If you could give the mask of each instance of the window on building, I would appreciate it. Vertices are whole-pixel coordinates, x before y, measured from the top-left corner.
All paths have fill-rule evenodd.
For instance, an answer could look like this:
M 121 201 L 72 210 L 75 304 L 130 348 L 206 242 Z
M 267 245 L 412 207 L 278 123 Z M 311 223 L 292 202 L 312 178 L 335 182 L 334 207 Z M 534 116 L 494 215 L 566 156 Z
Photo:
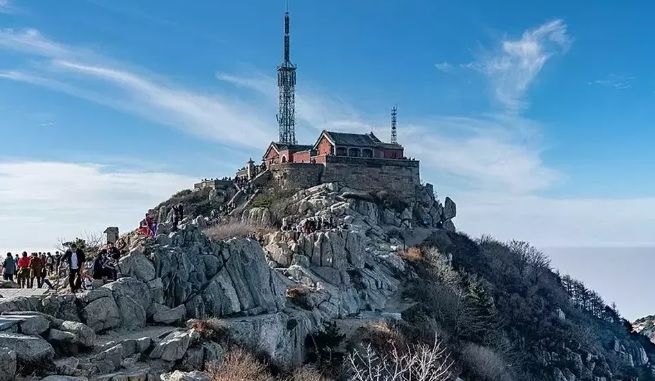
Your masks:
M 372 158 L 373 156 L 373 150 L 369 149 L 363 149 L 362 152 L 362 157 L 368 158 Z
M 355 157 L 360 157 L 360 150 L 357 148 L 350 148 L 348 152 L 348 156 Z
M 339 156 L 347 156 L 347 149 L 344 147 L 337 147 L 336 151 L 336 155 Z
M 282 163 L 286 163 L 287 161 L 287 159 L 284 155 L 282 158 Z

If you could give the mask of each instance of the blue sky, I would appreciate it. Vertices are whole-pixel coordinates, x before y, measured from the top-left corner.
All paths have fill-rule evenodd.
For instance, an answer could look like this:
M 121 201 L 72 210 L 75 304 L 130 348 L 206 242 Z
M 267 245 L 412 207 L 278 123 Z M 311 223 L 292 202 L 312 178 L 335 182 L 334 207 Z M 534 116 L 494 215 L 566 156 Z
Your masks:
M 475 237 L 487 232 L 501 239 L 527 239 L 540 247 L 581 246 L 626 247 L 653 246 L 652 226 L 655 219 L 655 182 L 649 174 L 655 166 L 653 116 L 655 109 L 654 57 L 646 42 L 654 39 L 650 18 L 654 6 L 648 2 L 595 2 L 593 7 L 570 1 L 490 1 L 376 0 L 313 2 L 292 1 L 292 59 L 298 66 L 298 134 L 302 141 L 311 143 L 321 129 L 368 132 L 387 137 L 390 106 L 399 104 L 399 138 L 411 156 L 421 159 L 423 180 L 433 183 L 440 197 L 449 195 L 459 203 L 457 226 Z M 0 248 L 50 247 L 55 239 L 118 224 L 123 230 L 134 227 L 145 210 L 177 190 L 190 187 L 198 178 L 229 175 L 249 157 L 259 158 L 267 142 L 277 137 L 275 68 L 282 58 L 282 1 L 175 1 L 81 0 L 61 2 L 0 0 L 0 212 Z

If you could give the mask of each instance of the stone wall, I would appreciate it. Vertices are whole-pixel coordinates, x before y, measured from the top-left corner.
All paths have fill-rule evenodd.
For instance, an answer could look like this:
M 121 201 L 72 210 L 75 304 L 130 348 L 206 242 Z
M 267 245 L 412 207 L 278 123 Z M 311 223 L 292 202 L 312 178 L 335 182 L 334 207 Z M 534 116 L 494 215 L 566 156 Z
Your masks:
M 324 166 L 320 164 L 300 163 L 282 163 L 271 165 L 269 169 L 272 175 L 272 180 L 283 189 L 294 190 L 309 188 L 320 184 Z
M 194 190 L 213 189 L 227 189 L 232 186 L 233 186 L 232 181 L 226 180 L 210 179 L 208 180 L 204 180 L 198 183 L 194 184 Z
M 322 183 L 338 182 L 352 188 L 369 191 L 378 191 L 385 190 L 397 194 L 400 198 L 411 199 L 416 196 L 416 187 L 420 185 L 419 162 L 414 160 L 399 160 L 375 158 L 371 159 L 334 156 L 326 156 L 325 168 L 321 179 Z

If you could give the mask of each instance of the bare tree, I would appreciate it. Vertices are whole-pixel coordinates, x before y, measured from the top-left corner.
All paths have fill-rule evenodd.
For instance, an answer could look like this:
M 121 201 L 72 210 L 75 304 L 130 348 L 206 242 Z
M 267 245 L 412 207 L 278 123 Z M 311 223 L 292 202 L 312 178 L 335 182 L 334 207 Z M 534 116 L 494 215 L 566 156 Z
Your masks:
M 400 353 L 393 344 L 389 355 L 379 355 L 368 345 L 361 352 L 356 350 L 350 353 L 347 359 L 352 375 L 351 380 L 356 381 L 445 381 L 450 379 L 453 362 L 444 344 L 435 336 L 434 345 L 418 345 L 408 346 L 406 352 Z

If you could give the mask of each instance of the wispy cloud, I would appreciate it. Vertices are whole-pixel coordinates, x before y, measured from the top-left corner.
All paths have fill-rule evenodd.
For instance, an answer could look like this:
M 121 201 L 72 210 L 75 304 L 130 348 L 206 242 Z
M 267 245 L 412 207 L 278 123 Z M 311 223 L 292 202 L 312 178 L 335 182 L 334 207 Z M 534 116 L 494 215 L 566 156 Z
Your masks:
M 450 73 L 454 68 L 455 67 L 451 64 L 447 62 L 443 62 L 435 64 L 435 68 L 440 71 L 446 73 Z
M 13 13 L 15 10 L 15 8 L 10 0 L 0 0 L 0 13 Z
M 605 78 L 601 79 L 597 79 L 589 82 L 589 85 L 596 85 L 620 90 L 625 89 L 632 87 L 632 84 L 635 79 L 635 77 L 627 75 L 621 75 L 611 74 Z
M 345 131 L 371 131 L 373 126 L 365 120 L 351 103 L 330 94 L 326 91 L 313 89 L 306 83 L 301 89 L 297 89 L 296 102 L 296 117 L 298 124 L 303 127 L 297 131 L 301 138 L 315 138 L 317 131 L 334 129 Z M 277 102 L 278 92 L 276 78 L 270 75 L 257 72 L 234 74 L 220 72 L 215 74 L 218 80 L 253 91 L 262 96 L 268 101 L 268 108 L 273 114 Z
M 134 114 L 140 117 L 222 143 L 236 144 L 255 147 L 262 145 L 272 137 L 270 124 L 251 112 L 251 108 L 235 99 L 221 94 L 208 94 L 171 82 L 164 77 L 84 50 L 66 45 L 46 38 L 35 29 L 19 30 L 5 29 L 0 32 L 0 48 L 22 52 L 31 59 L 40 58 L 40 62 L 19 69 L 0 72 L 0 78 L 29 83 L 87 99 Z M 248 128 L 249 132 L 247 136 L 241 133 L 241 128 Z
M 492 86 L 495 98 L 510 111 L 515 112 L 526 106 L 524 98 L 528 89 L 542 69 L 545 64 L 552 56 L 566 52 L 573 41 L 567 32 L 567 26 L 563 21 L 558 19 L 544 24 L 534 29 L 526 30 L 520 39 L 503 39 L 498 50 L 486 53 L 478 60 L 465 65 L 480 72 L 487 76 Z
M 38 161 L 0 162 L 0 233 L 0 243 L 13 247 L 0 247 L 0 252 L 7 250 L 51 249 L 59 238 L 70 238 L 84 231 L 101 232 L 107 225 L 117 225 L 124 231 L 135 227 L 145 211 L 180 190 L 192 186 L 194 179 L 186 176 L 163 172 L 141 171 L 127 171 L 104 165 Z

